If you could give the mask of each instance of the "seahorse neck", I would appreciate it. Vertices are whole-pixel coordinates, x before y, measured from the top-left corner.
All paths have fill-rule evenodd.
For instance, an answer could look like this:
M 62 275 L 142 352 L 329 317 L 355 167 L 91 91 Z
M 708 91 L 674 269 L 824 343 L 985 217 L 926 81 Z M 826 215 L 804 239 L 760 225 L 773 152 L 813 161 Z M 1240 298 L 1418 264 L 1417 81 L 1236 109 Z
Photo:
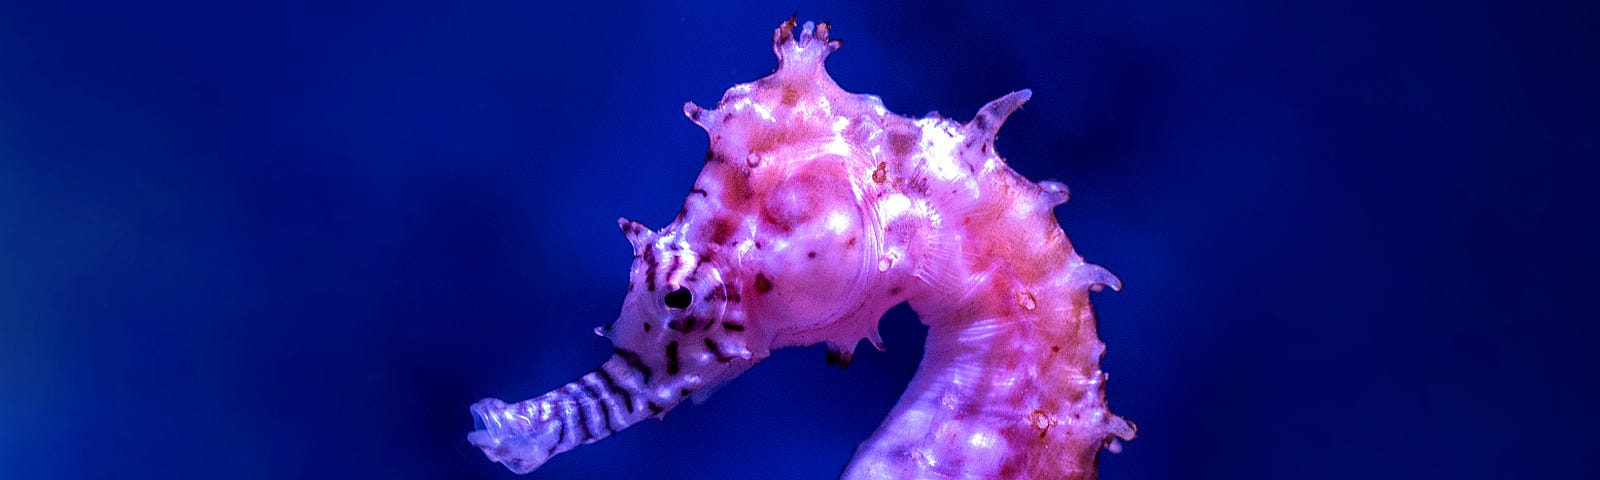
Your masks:
M 1097 338 L 1086 289 L 1067 282 L 1028 291 L 1021 297 L 1007 285 L 1016 278 L 993 274 L 964 302 L 941 313 L 922 313 L 930 328 L 922 363 L 904 395 L 846 472 L 846 478 L 883 478 L 911 476 L 1017 478 L 1092 478 L 1095 457 L 1111 436 L 1132 437 L 1132 425 L 1105 410 L 1104 377 L 1097 364 L 1105 346 Z
M 1047 192 L 1002 165 L 970 184 L 978 193 L 959 197 L 982 200 L 964 205 L 952 199 L 935 202 L 942 227 L 958 232 L 960 253 L 930 256 L 950 263 L 922 270 L 931 281 L 912 294 L 911 305 L 930 328 L 923 360 L 910 385 L 884 423 L 862 447 L 846 473 L 845 478 L 1093 478 L 1097 453 L 1115 437 L 1132 438 L 1133 426 L 1105 409 L 1104 374 L 1098 366 L 1105 346 L 1098 338 L 1089 292 L 1100 285 L 1120 286 L 1113 275 L 1079 257 L 1053 217 Z

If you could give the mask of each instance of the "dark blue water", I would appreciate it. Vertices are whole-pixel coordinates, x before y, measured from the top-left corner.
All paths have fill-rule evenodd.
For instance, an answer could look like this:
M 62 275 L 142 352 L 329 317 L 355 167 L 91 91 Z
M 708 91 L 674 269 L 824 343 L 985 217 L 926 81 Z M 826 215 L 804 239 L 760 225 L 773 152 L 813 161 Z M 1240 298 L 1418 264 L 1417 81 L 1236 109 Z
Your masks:
M 673 217 L 698 170 L 707 139 L 679 113 L 683 100 L 712 105 L 725 88 L 771 71 L 770 30 L 791 14 L 832 21 L 845 46 L 828 64 L 845 89 L 878 94 L 894 112 L 968 117 L 985 101 L 1027 86 L 1035 99 L 1004 128 L 999 148 L 1025 176 L 1065 180 L 1074 197 L 1058 214 L 1084 256 L 1120 274 L 1127 289 L 1098 295 L 1113 409 L 1140 424 L 1140 438 L 1102 461 L 1103 479 L 1596 478 L 1596 370 L 1594 163 L 1600 159 L 1600 11 L 1593 2 L 1231 2 L 889 3 L 868 7 L 828 3 L 643 5 L 411 2 L 57 2 L 0 3 L 0 478 L 511 478 L 466 443 L 470 403 L 485 395 L 522 400 L 598 366 L 610 345 L 588 331 L 617 314 L 631 256 L 613 221 L 624 214 L 658 228 Z M 709 400 L 557 458 L 530 478 L 832 478 L 895 400 L 920 356 L 923 328 L 903 309 L 883 320 L 889 352 L 862 351 L 848 372 L 825 367 L 822 347 L 781 351 Z

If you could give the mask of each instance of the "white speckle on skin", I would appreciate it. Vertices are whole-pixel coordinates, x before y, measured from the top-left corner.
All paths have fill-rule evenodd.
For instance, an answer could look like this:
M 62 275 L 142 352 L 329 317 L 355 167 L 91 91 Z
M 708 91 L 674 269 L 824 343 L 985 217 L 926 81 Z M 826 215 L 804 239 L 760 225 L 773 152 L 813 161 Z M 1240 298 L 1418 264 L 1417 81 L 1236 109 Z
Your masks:
M 840 137 L 835 137 L 832 141 L 828 142 L 823 148 L 828 153 L 848 158 L 852 156 L 852 150 L 850 144 Z
M 918 463 L 925 467 L 937 467 L 938 462 L 931 449 L 925 448 L 920 448 L 913 450 L 912 454 L 917 462 Z
M 996 438 L 994 435 L 984 431 L 980 431 L 971 435 L 968 440 L 968 443 L 971 447 L 979 449 L 987 449 L 993 447 L 996 442 Z
M 965 176 L 955 155 L 957 148 L 964 139 L 964 135 L 950 131 L 937 119 L 924 118 L 914 122 L 922 131 L 922 155 L 925 159 L 927 169 L 931 171 L 937 179 L 948 182 L 961 179 Z
M 841 135 L 844 129 L 848 127 L 851 122 L 848 117 L 839 117 L 832 123 L 832 128 L 835 135 Z
M 995 385 L 998 387 L 1005 389 L 1009 389 L 1015 385 L 1018 378 L 1014 375 L 1006 375 L 996 380 Z
M 912 409 L 901 417 L 901 426 L 903 431 L 912 432 L 926 432 L 930 426 L 933 416 L 919 409 Z
M 980 428 L 968 438 L 967 444 L 972 447 L 962 454 L 966 461 L 963 465 L 964 473 L 973 478 L 984 477 L 992 477 L 998 471 L 1006 456 L 1008 447 L 1004 439 L 999 437 L 998 433 L 985 428 Z
M 912 205 L 910 199 L 904 195 L 900 194 L 893 194 L 885 197 L 879 202 L 878 207 L 879 212 L 885 221 L 891 221 L 896 219 L 908 212 Z
M 833 114 L 831 102 L 827 96 L 816 97 L 816 109 L 822 117 L 832 116 Z
M 843 235 L 849 233 L 852 225 L 851 216 L 845 212 L 836 209 L 829 212 L 826 220 L 826 224 L 829 231 L 837 235 Z
M 776 120 L 772 113 L 770 107 L 759 103 L 750 103 L 751 108 L 765 121 L 770 122 L 775 122 Z

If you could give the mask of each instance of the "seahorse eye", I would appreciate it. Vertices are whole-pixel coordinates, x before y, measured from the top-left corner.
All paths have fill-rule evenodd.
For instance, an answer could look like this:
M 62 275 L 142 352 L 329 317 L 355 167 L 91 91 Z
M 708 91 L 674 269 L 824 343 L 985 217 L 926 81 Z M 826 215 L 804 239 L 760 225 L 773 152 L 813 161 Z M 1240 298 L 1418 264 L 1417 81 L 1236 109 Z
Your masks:
M 685 309 L 690 305 L 692 297 L 691 291 L 684 287 L 679 287 L 665 295 L 664 302 L 667 307 L 677 309 Z

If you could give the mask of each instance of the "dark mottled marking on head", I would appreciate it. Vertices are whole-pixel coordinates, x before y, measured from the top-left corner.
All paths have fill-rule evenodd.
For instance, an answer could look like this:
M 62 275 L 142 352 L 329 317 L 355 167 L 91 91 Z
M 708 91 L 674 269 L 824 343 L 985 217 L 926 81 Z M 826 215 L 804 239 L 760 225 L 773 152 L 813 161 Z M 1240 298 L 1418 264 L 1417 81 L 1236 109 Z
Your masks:
M 720 183 L 721 202 L 725 205 L 739 205 L 747 203 L 756 194 L 749 184 L 748 172 L 746 170 L 725 168 L 722 177 Z
M 899 286 L 894 286 L 890 288 L 889 293 L 892 295 L 897 295 L 901 293 L 903 289 Z
M 737 357 L 725 355 L 722 351 L 719 344 L 707 336 L 704 340 L 708 352 L 712 353 L 718 362 L 723 363 L 729 363 Z
M 597 370 L 600 380 L 604 383 L 605 387 L 615 395 L 620 396 L 626 407 L 629 413 L 633 413 L 635 410 L 631 393 L 617 384 L 615 378 L 603 367 Z
M 714 152 L 713 150 L 708 149 L 705 155 L 705 162 L 710 163 L 717 160 L 720 160 L 718 156 Z
M 775 210 L 768 208 L 762 208 L 762 220 L 768 224 L 774 226 L 779 232 L 784 233 L 792 232 L 795 228 L 794 222 L 775 216 Z M 757 248 L 761 248 L 759 242 Z
M 614 353 L 624 360 L 630 367 L 640 372 L 645 383 L 649 383 L 653 373 L 652 369 L 642 361 L 641 356 L 636 352 L 622 348 L 613 348 Z
M 697 321 L 696 316 L 688 315 L 680 319 L 672 320 L 668 322 L 668 328 L 683 333 L 687 333 L 693 329 Z
M 1060 350 L 1060 346 L 1054 346 L 1054 344 L 1051 348 L 1051 351 L 1054 352 L 1059 352 Z
M 723 244 L 728 242 L 731 238 L 735 231 L 736 227 L 733 221 L 724 217 L 714 217 L 711 222 L 711 241 L 715 244 Z
M 681 267 L 682 261 L 682 257 L 678 255 L 672 255 L 671 259 L 671 263 L 666 272 L 666 275 L 670 277 L 675 275 Z
M 745 330 L 745 328 L 742 324 L 726 322 L 722 322 L 721 325 L 725 330 L 734 331 L 739 331 L 741 332 Z
M 914 133 L 902 131 L 891 131 L 888 135 L 888 144 L 890 148 L 890 152 L 894 157 L 899 158 L 907 156 L 915 149 L 915 145 L 918 135 Z
M 722 283 L 715 286 L 704 298 L 705 301 L 712 302 L 724 301 L 730 303 L 738 303 L 741 299 L 738 293 L 730 289 L 726 283 Z
M 979 112 L 971 122 L 971 124 L 976 130 L 983 131 L 990 131 L 990 126 L 994 120 L 988 111 L 984 110 Z
M 758 273 L 756 276 L 753 287 L 759 293 L 767 293 L 773 289 L 773 283 L 762 273 Z
M 642 323 L 643 330 L 646 332 L 650 332 L 652 330 L 652 326 L 650 322 L 647 321 Z
M 656 272 L 658 268 L 654 252 L 654 248 L 647 246 L 644 250 L 644 255 L 643 260 L 647 266 L 645 274 L 646 279 L 647 289 L 652 292 L 656 290 Z
M 665 347 L 665 354 L 668 360 L 667 371 L 668 374 L 676 374 L 680 369 L 680 363 L 678 355 L 679 345 L 677 341 L 670 341 Z
M 1014 461 L 1008 461 L 1003 463 L 997 473 L 997 478 L 1019 478 L 1023 477 L 1022 470 L 1025 466 L 1022 462 Z M 1098 463 L 1100 455 L 1095 455 L 1095 470 L 1098 471 Z M 1110 440 L 1108 435 L 1107 444 Z
M 817 255 L 817 252 L 813 251 L 809 251 L 807 255 L 808 259 L 815 259 Z

